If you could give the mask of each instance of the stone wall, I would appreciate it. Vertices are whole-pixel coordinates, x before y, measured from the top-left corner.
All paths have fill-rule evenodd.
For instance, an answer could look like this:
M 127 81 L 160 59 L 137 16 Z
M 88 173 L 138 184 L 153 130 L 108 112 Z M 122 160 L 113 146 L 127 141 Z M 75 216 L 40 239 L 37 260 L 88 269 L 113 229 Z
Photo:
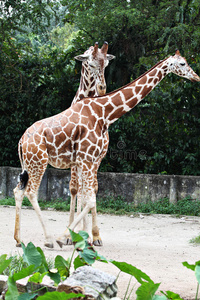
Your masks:
M 172 203 L 180 199 L 184 198 L 188 196 L 194 199 L 200 199 L 200 176 L 190 176 L 168 175 L 140 174 L 118 173 L 106 173 L 98 173 L 98 179 L 99 187 L 98 196 L 101 197 L 110 194 L 117 196 L 123 196 L 128 201 L 137 204 L 141 202 L 156 201 L 164 197 L 168 197 Z M 62 170 L 50 168 L 45 172 L 39 191 L 39 199 L 47 200 L 60 198 L 65 199 L 70 195 L 69 188 L 70 174 L 70 170 Z M 17 183 L 17 178 L 21 171 L 19 168 L 5 167 L 0 167 L 0 199 L 7 197 L 13 197 L 13 190 Z

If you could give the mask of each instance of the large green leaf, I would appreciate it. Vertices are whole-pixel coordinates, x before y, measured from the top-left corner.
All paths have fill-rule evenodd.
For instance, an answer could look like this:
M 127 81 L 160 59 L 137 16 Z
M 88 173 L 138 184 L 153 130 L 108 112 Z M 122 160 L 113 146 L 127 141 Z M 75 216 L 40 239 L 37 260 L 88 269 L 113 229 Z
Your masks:
M 35 299 L 35 298 L 38 294 L 35 293 L 31 294 L 27 293 L 22 293 L 24 294 L 19 295 L 17 299 L 20 300 L 28 300 Z
M 39 247 L 36 248 L 39 253 L 40 253 L 42 262 L 41 261 L 41 265 L 39 269 L 40 272 L 43 273 L 49 270 L 48 264 L 45 257 L 43 250 Z
M 37 283 L 41 283 L 42 282 L 44 277 L 48 272 L 44 272 L 42 275 L 40 272 L 37 272 L 35 273 L 30 277 L 28 281 L 31 282 Z
M 59 272 L 54 273 L 54 272 L 49 271 L 47 275 L 48 276 L 54 281 L 57 286 L 59 284 L 61 280 L 61 276 L 60 276 Z
M 138 269 L 130 264 L 129 264 L 125 262 L 120 262 L 112 260 L 110 260 L 110 262 L 121 270 L 121 271 L 131 275 L 135 277 L 138 282 L 142 284 L 143 282 L 143 280 L 153 283 L 153 282 L 148 275 L 143 272 L 139 269 Z
M 184 266 L 193 271 L 195 270 L 195 264 L 190 264 L 187 262 L 182 262 L 183 266 Z
M 179 300 L 183 300 L 180 296 L 180 295 L 170 291 L 166 291 L 166 292 L 161 291 L 161 293 L 162 293 L 168 298 L 166 299 Z
M 108 263 L 109 261 L 103 256 L 98 253 L 96 259 L 97 260 L 102 261 L 100 262 Z
M 153 300 L 167 300 L 167 297 L 163 295 L 154 295 L 152 299 Z
M 92 265 L 94 263 L 97 256 L 97 252 L 93 249 L 93 247 L 91 248 L 84 248 L 84 250 L 79 252 L 79 255 L 87 264 Z
M 5 254 L 3 255 L 1 255 L 0 258 L 0 274 L 2 274 L 2 273 L 9 265 L 12 259 L 13 258 L 6 259 L 7 255 Z
M 74 268 L 75 270 L 80 267 L 83 266 L 84 266 L 87 264 L 84 262 L 83 261 L 80 257 L 81 256 L 77 256 L 74 260 L 73 265 L 74 263 Z
M 5 299 L 8 300 L 18 300 L 19 293 L 17 289 L 15 280 L 14 280 L 13 276 L 9 276 L 7 283 L 8 287 L 8 292 L 7 290 Z
M 72 293 L 68 294 L 67 294 L 64 292 L 59 292 L 55 291 L 57 292 L 48 292 L 43 295 L 44 296 L 40 296 L 36 299 L 39 300 L 65 300 L 81 297 L 85 297 L 85 295 Z
M 196 265 L 195 270 L 195 275 L 198 282 L 200 285 L 200 265 Z
M 13 275 L 13 279 L 16 281 L 26 277 L 32 274 L 33 274 L 34 270 L 35 270 L 35 266 L 33 265 L 28 266 L 27 268 L 23 268 L 22 270 L 17 273 L 16 273 Z
M 76 233 L 69 229 L 70 233 L 73 243 L 75 243 L 75 249 L 82 249 L 83 251 L 84 247 L 85 249 L 86 243 L 84 239 L 81 235 Z
M 78 233 L 86 242 L 89 237 L 89 234 L 87 232 L 83 231 L 79 231 Z
M 41 255 L 38 251 L 36 247 L 30 242 L 27 246 L 27 247 L 22 243 L 21 243 L 24 254 L 23 255 L 24 261 L 28 263 L 28 265 L 34 265 L 36 269 L 37 268 L 41 265 L 42 261 L 42 259 Z
M 156 284 L 151 281 L 152 282 L 143 282 L 139 288 L 138 288 L 136 292 L 137 296 L 136 300 L 152 300 L 152 299 L 160 284 L 161 283 L 158 283 Z
M 68 277 L 69 275 L 70 269 L 69 271 L 70 265 L 70 259 L 66 260 L 61 256 L 59 254 L 57 257 L 56 255 L 55 262 L 55 268 L 57 268 L 60 275 L 61 276 L 63 276 Z

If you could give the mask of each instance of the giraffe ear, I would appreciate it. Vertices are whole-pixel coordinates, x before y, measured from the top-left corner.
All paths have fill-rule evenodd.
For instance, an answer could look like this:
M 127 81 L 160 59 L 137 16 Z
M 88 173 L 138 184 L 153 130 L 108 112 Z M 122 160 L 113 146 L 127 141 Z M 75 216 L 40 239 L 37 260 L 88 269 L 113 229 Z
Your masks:
M 74 58 L 77 60 L 82 61 L 86 61 L 89 57 L 89 55 L 82 54 L 82 55 L 75 56 Z
M 111 60 L 117 58 L 113 55 L 109 54 L 106 55 L 107 60 Z

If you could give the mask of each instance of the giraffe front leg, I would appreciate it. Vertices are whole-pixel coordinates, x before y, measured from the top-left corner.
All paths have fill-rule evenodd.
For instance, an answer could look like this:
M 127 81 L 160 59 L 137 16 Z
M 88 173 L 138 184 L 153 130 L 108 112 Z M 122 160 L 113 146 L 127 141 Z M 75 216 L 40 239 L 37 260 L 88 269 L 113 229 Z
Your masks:
M 61 248 L 63 247 L 61 246 L 71 245 L 73 244 L 70 233 L 68 229 L 66 229 L 63 234 L 56 239 L 56 241 Z M 81 219 L 80 222 L 77 223 L 76 228 L 73 229 L 74 231 L 79 232 L 81 229 Z M 77 218 L 81 212 L 81 206 L 77 205 Z M 70 223 L 68 227 L 71 228 L 71 226 L 74 222 L 74 219 L 73 222 Z M 77 199 L 79 199 L 79 192 L 77 195 Z M 79 205 L 80 202 L 81 201 L 77 201 Z
M 77 171 L 77 167 L 75 166 L 73 167 L 71 167 L 71 178 L 69 186 L 70 192 L 71 193 L 70 208 L 69 223 L 68 227 L 73 223 L 75 214 L 75 210 L 76 200 L 78 197 L 77 195 L 78 191 L 78 180 L 77 175 L 78 177 Z M 63 245 L 72 245 L 71 235 L 70 234 L 68 230 L 66 230 L 63 234 L 56 239 L 56 241 L 61 248 L 62 248 Z
M 95 205 L 95 203 L 91 202 L 89 203 L 88 203 L 70 226 L 69 228 L 73 231 L 79 223 L 81 221 L 86 217 L 89 212 Z M 60 236 L 56 241 L 61 248 L 62 248 L 63 245 L 69 245 L 69 238 L 71 241 L 71 237 L 68 229 L 66 229 L 63 234 L 63 235 Z
M 73 167 L 71 167 L 71 179 L 69 185 L 69 187 L 71 195 L 70 208 L 69 225 L 74 221 L 75 210 L 76 200 L 78 190 L 78 186 L 77 171 L 77 167 L 75 166 Z
M 72 231 L 74 231 L 78 224 L 84 220 L 84 225 L 86 225 L 86 219 L 87 215 L 92 208 L 96 207 L 96 195 L 94 191 L 94 175 L 91 171 L 89 167 L 87 170 L 87 166 L 83 166 L 83 170 L 80 166 L 78 169 L 78 181 L 79 189 L 80 193 L 78 193 L 79 197 L 81 193 L 81 198 L 77 197 L 82 200 L 78 200 L 78 208 L 80 203 L 84 206 L 83 210 L 79 213 L 75 219 L 69 227 Z M 66 244 L 66 242 L 69 236 L 69 231 L 70 230 L 66 229 L 62 236 L 57 239 L 57 242 L 59 245 L 61 247 Z
M 91 210 L 92 216 L 92 231 L 93 241 L 93 245 L 98 246 L 102 246 L 103 244 L 102 240 L 99 233 L 99 229 L 97 225 L 97 213 L 96 204 L 95 207 Z M 102 159 L 105 155 L 107 151 L 107 146 L 106 148 L 106 152 L 105 150 L 103 154 L 95 164 L 94 167 L 95 172 L 94 173 L 94 186 L 95 194 L 97 194 L 98 190 L 97 169 L 98 170 L 100 164 Z
M 102 246 L 103 244 L 102 240 L 99 233 L 99 229 L 97 225 L 97 219 L 96 204 L 95 207 L 91 209 L 92 215 L 92 229 L 93 241 L 93 245 L 96 246 Z
M 24 196 L 24 190 L 19 189 L 18 185 L 14 190 L 13 189 L 15 199 L 16 207 L 15 225 L 14 236 L 15 241 L 16 239 L 16 247 L 21 247 L 20 226 L 21 228 L 21 209 L 22 203 Z

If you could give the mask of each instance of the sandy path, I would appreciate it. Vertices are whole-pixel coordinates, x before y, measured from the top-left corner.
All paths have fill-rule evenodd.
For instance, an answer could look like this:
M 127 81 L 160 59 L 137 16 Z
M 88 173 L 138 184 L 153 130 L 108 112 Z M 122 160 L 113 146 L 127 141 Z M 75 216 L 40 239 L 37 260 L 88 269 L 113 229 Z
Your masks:
M 161 282 L 159 290 L 170 290 L 179 294 L 185 299 L 195 299 L 195 295 L 197 283 L 193 272 L 182 266 L 182 261 L 187 261 L 191 264 L 200 259 L 200 246 L 195 246 L 189 243 L 190 239 L 200 234 L 200 218 L 196 217 L 176 218 L 164 215 L 155 215 L 133 218 L 125 216 L 121 216 L 99 215 L 98 218 L 101 235 L 104 245 L 96 250 L 110 260 L 110 258 L 119 261 L 123 261 L 133 265 L 149 275 L 154 282 Z M 43 246 L 43 234 L 41 226 L 34 211 L 32 210 L 22 209 L 22 240 L 26 245 L 30 240 L 37 246 L 41 247 L 47 257 L 54 257 L 59 254 L 66 258 L 70 256 L 72 252 L 72 246 L 67 246 L 62 249 L 55 243 L 55 249 L 48 249 Z M 22 253 L 21 249 L 15 247 L 15 242 L 13 238 L 15 209 L 0 206 L 0 236 L 1 240 L 0 249 L 0 254 L 9 254 Z M 63 232 L 68 222 L 69 213 L 50 211 L 43 211 L 49 231 L 55 239 L 59 234 Z M 118 284 L 119 289 L 118 296 L 123 297 L 129 280 L 129 276 L 121 273 Z M 98 263 L 93 266 L 114 275 L 118 275 L 118 269 L 110 264 Z M 132 278 L 132 285 L 136 281 Z M 136 299 L 133 294 L 132 299 Z

